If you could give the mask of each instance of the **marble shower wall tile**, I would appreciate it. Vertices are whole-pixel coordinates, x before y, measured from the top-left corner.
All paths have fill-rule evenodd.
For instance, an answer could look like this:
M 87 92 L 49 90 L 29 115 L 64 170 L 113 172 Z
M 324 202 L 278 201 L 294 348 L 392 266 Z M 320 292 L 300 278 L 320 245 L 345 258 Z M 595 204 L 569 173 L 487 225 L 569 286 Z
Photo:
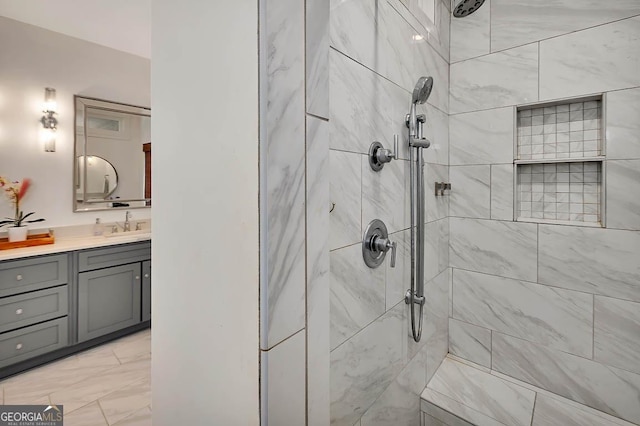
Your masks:
M 267 371 L 267 384 L 268 388 L 267 407 L 267 416 L 269 424 L 280 425 L 298 425 L 305 424 L 305 391 L 306 387 L 305 374 L 305 330 L 301 331 L 270 350 L 262 352 L 262 359 Z
M 635 17 L 540 42 L 540 100 L 560 98 L 640 86 L 640 75 L 637 71 L 640 67 L 640 59 L 637 54 L 640 49 L 640 17 Z
M 435 7 L 435 22 L 432 23 L 429 19 L 423 16 L 418 18 L 411 10 L 411 3 L 415 5 L 415 1 L 413 2 L 402 0 L 387 0 L 393 9 L 396 10 L 423 39 L 419 40 L 414 39 L 414 41 L 426 42 L 433 48 L 449 63 L 450 13 L 449 6 L 446 1 L 436 0 Z
M 265 298 L 268 319 L 261 343 L 263 350 L 271 347 L 304 327 L 305 319 L 305 191 L 304 183 L 305 169 L 305 112 L 304 27 L 304 3 L 293 0 L 271 1 L 266 9 L 267 37 L 266 79 L 264 83 L 267 108 L 263 113 L 266 124 L 266 141 L 262 142 L 266 151 L 266 210 L 267 221 L 266 232 L 267 294 Z
M 448 112 L 448 63 L 428 43 L 414 40 L 415 31 L 387 1 L 369 0 L 355 0 L 346 2 L 338 0 L 331 0 L 331 46 L 408 91 L 412 91 L 419 76 L 427 73 L 433 76 L 435 81 L 434 90 L 428 102 L 444 112 Z
M 414 46 L 413 54 L 414 66 L 412 77 L 406 90 L 413 91 L 414 87 L 420 76 L 429 76 L 433 77 L 434 81 L 432 92 L 427 101 L 427 103 L 434 106 L 445 113 L 449 113 L 449 83 L 450 79 L 449 72 L 449 65 L 428 43 L 418 42 Z
M 330 396 L 331 404 L 331 425 L 350 426 L 357 421 L 395 379 L 406 363 L 405 337 L 403 333 L 404 315 L 404 304 L 399 304 L 379 318 L 355 336 L 336 349 L 332 351 L 331 356 Z
M 449 284 L 450 270 L 448 269 L 425 283 L 425 303 L 423 311 L 423 325 L 420 342 L 414 342 L 411 324 L 411 313 L 410 306 L 404 303 L 406 316 L 404 333 L 407 337 L 407 352 L 410 360 L 426 346 L 429 347 L 426 366 L 427 380 L 432 376 L 448 352 L 448 319 L 447 304 L 449 297 Z M 416 323 L 420 318 L 416 309 L 415 314 Z M 410 286 L 410 281 L 406 282 L 405 292 Z
M 307 395 L 309 426 L 324 426 L 329 423 L 329 393 L 330 299 L 329 233 L 327 231 L 330 225 L 328 208 L 330 201 L 328 176 L 330 176 L 328 122 L 307 115 L 307 254 L 306 322 L 307 340 Z
M 538 43 L 520 47 L 452 64 L 450 70 L 451 85 L 450 90 L 450 110 L 452 114 L 533 102 L 538 100 Z
M 458 218 L 451 218 L 450 253 L 450 263 L 452 267 L 536 282 L 537 276 L 537 224 L 532 224 Z
M 354 0 L 350 1 L 330 0 L 331 5 L 330 20 L 330 41 L 333 48 L 341 52 L 407 90 L 414 79 L 412 75 L 412 65 L 411 56 L 414 31 L 406 21 L 384 0 Z
M 452 188 L 450 198 L 450 216 L 490 219 L 491 187 L 491 166 L 487 165 L 480 165 L 478 166 L 451 166 L 449 171 Z
M 585 411 L 563 402 L 558 399 L 554 398 L 538 393 L 537 396 L 533 419 L 532 426 L 555 426 L 559 425 L 566 426 L 620 426 L 620 420 L 616 419 L 606 419 L 607 415 L 603 413 L 599 415 Z
M 330 346 L 332 350 L 344 342 L 385 312 L 385 278 L 384 269 L 371 269 L 363 261 L 361 243 L 331 252 L 330 257 L 331 297 L 330 301 L 331 323 Z
M 593 342 L 593 296 L 587 294 L 521 281 L 460 270 L 455 270 L 453 278 L 453 302 L 454 306 L 453 317 L 469 323 L 542 344 L 548 347 L 591 358 Z
M 419 424 L 420 418 L 420 395 L 426 385 L 425 365 L 427 360 L 427 349 L 425 346 L 405 367 L 362 417 L 361 426 L 414 426 Z
M 640 14 L 640 6 L 636 0 L 626 0 L 616 1 L 614 5 L 597 0 L 582 0 L 578 2 L 570 0 L 540 0 L 533 2 L 526 0 L 492 0 L 491 15 L 491 45 L 492 51 L 502 50 L 540 40 L 549 38 L 618 20 Z
M 405 293 L 410 285 L 411 264 L 410 241 L 410 234 L 409 230 L 404 230 L 390 235 L 391 240 L 397 243 L 397 255 L 395 267 L 390 268 L 390 256 L 385 257 L 384 266 L 386 270 L 386 310 L 390 309 L 404 299 Z
M 597 409 L 635 423 L 640 422 L 640 375 L 604 365 L 584 358 L 553 350 L 519 339 L 493 332 L 492 369 Z
M 404 185 L 409 180 L 409 161 L 392 161 L 384 165 L 383 169 L 377 172 L 371 169 L 368 158 L 363 157 L 362 164 L 362 229 L 360 235 L 373 219 L 379 219 L 383 221 L 390 233 L 399 231 L 410 227 L 410 209 L 408 197 L 409 193 L 408 185 Z
M 606 167 L 606 183 L 607 187 L 606 196 L 606 224 L 608 228 L 614 228 L 634 230 L 640 230 L 640 160 L 608 160 Z
M 638 249 L 640 245 L 640 232 L 605 229 L 563 226 L 539 225 L 539 282 L 545 284 L 601 295 L 636 301 L 640 301 L 640 264 L 638 260 Z
M 626 301 L 604 297 L 596 296 L 595 301 L 594 360 L 605 364 L 640 373 L 640 362 L 638 357 L 640 353 L 640 303 Z
M 450 317 L 449 324 L 449 352 L 460 357 L 489 368 L 491 367 L 491 330 L 451 318 Z M 453 271 L 455 275 L 461 271 Z
M 449 267 L 449 252 L 447 249 L 449 245 L 449 218 L 427 223 L 425 227 L 425 248 L 424 273 L 425 281 L 429 281 L 444 271 Z
M 491 0 L 486 0 L 482 7 L 472 14 L 462 19 L 451 18 L 451 63 L 457 62 L 490 53 L 490 36 L 491 30 L 490 26 L 491 8 Z
M 423 337 L 427 350 L 427 361 L 426 366 L 427 382 L 431 379 L 445 358 L 448 352 L 449 329 L 448 312 L 448 301 L 450 297 L 449 288 L 449 283 L 451 271 L 449 267 L 436 277 L 425 284 L 425 296 L 427 299 L 425 304 L 426 316 L 424 324 Z M 409 336 L 409 352 L 411 355 L 411 348 L 417 345 Z M 407 322 L 409 329 L 408 335 L 410 336 L 410 323 Z M 410 312 L 408 306 L 406 312 Z
M 514 185 L 513 180 L 514 166 L 511 164 L 495 164 L 491 166 L 491 219 L 504 220 L 510 221 L 513 220 L 514 210 Z
M 451 359 L 446 359 L 428 385 L 428 389 L 432 390 L 455 400 L 468 407 L 507 425 L 516 426 L 530 426 L 535 396 L 535 392 L 512 383 L 505 381 L 490 374 Z
M 425 166 L 425 213 L 426 221 L 429 222 L 445 218 L 449 216 L 450 196 L 436 196 L 432 185 L 436 182 L 450 182 L 449 177 L 449 167 L 443 165 L 426 163 Z
M 329 245 L 331 250 L 359 242 L 361 239 L 361 213 L 362 207 L 361 196 L 361 172 L 363 155 L 332 150 L 329 152 L 330 166 L 329 178 L 330 182 L 330 201 L 335 204 L 333 210 L 329 215 L 330 220 L 329 235 Z M 326 208 L 330 209 L 331 205 L 329 202 Z
M 640 121 L 636 118 L 640 116 L 640 88 L 624 90 L 607 93 L 606 98 L 606 126 L 607 132 L 606 153 L 607 159 L 636 159 L 640 158 Z
M 438 426 L 442 425 L 449 426 L 504 426 L 504 424 L 478 411 L 464 405 L 457 401 L 427 387 L 422 393 L 421 408 L 426 417 L 426 421 L 437 420 L 433 423 L 426 423 L 426 426 Z M 454 412 L 459 414 L 465 418 L 473 421 L 475 423 L 470 423 L 453 414 Z
M 514 156 L 514 112 L 513 107 L 508 107 L 455 115 L 450 116 L 450 155 L 451 165 L 493 164 L 498 163 L 512 163 Z
M 403 119 L 407 113 L 411 99 L 410 93 L 342 54 L 332 49 L 330 55 L 330 148 L 367 154 L 372 141 L 380 141 L 387 148 L 393 147 L 393 134 L 400 134 L 400 158 L 408 158 L 406 143 L 406 127 Z
M 424 137 L 431 141 L 431 146 L 423 152 L 425 163 L 445 165 L 449 165 L 449 115 L 434 107 L 428 104 L 424 104 L 417 107 L 417 114 L 426 114 L 426 122 L 424 128 Z M 404 115 L 402 121 L 404 140 L 401 137 L 401 146 L 407 147 L 407 129 L 404 123 Z M 408 148 L 403 148 L 406 149 L 406 155 L 401 148 L 401 155 L 405 158 L 409 158 Z M 402 99 L 405 103 L 411 100 L 411 95 Z M 405 114 L 409 112 L 409 108 L 407 105 Z
M 325 0 L 306 0 L 306 28 L 305 33 L 306 43 L 306 112 L 325 118 L 329 118 L 329 22 L 330 4 Z

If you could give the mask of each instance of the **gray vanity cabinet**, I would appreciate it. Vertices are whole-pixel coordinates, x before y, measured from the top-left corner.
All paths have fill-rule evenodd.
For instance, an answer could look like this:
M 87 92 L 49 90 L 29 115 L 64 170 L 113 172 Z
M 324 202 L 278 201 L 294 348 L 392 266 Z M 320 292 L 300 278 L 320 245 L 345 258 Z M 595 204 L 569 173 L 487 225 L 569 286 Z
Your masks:
M 147 287 L 150 294 L 150 243 L 142 243 L 83 251 L 78 254 L 79 271 L 78 278 L 78 341 L 82 342 L 132 326 L 146 320 L 145 292 Z
M 7 366 L 36 357 L 67 346 L 69 342 L 69 285 L 71 281 L 69 271 L 69 254 L 58 254 L 45 256 L 0 262 L 0 369 Z
M 136 324 L 140 322 L 141 292 L 141 263 L 136 263 L 80 273 L 78 284 L 78 341 L 80 342 L 104 335 Z
M 142 264 L 142 276 L 143 274 L 142 283 L 142 321 L 147 321 L 151 320 L 151 261 L 144 261 Z
M 0 261 L 0 379 L 142 329 L 149 327 L 151 304 L 151 241 L 145 241 L 39 256 Z

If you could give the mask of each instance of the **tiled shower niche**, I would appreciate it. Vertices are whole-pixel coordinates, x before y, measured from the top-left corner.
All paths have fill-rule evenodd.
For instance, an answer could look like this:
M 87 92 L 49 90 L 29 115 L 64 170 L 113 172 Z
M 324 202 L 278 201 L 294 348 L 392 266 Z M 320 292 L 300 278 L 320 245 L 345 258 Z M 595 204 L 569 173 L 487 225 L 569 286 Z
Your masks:
M 597 157 L 601 155 L 602 100 L 592 100 L 590 101 L 580 101 L 552 106 L 524 109 L 518 110 L 518 157 L 522 160 L 551 159 Z
M 515 163 L 516 171 L 515 214 L 518 221 L 570 224 L 588 226 L 603 226 L 603 177 L 604 159 L 603 98 L 598 96 L 517 108 L 516 154 Z
M 519 209 L 518 217 L 524 219 L 542 219 L 556 221 L 586 222 L 596 224 L 601 222 L 600 212 L 601 198 L 600 192 L 602 177 L 601 162 L 582 162 L 539 164 L 522 164 L 518 166 Z

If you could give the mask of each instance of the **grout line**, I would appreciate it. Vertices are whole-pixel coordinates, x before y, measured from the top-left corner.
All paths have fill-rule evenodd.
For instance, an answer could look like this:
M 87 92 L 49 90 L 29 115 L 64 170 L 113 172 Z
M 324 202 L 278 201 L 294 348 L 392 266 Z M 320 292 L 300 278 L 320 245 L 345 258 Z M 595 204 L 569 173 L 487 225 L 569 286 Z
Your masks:
M 508 50 L 525 46 L 535 43 L 538 43 L 550 40 L 585 31 L 619 22 L 636 18 L 640 16 L 640 14 L 634 15 L 610 21 L 604 23 L 583 28 L 554 36 L 543 38 L 537 40 L 533 40 L 522 44 L 517 45 L 494 51 L 487 54 L 484 54 L 451 63 L 451 65 L 456 64 L 467 61 L 476 59 L 490 55 L 495 53 L 499 53 L 504 52 Z
M 102 414 L 107 425 L 109 425 L 110 424 L 104 411 L 101 405 L 99 400 L 95 400 L 95 401 L 97 404 L 99 409 Z M 123 419 L 127 417 L 129 416 L 125 416 Z
M 309 326 L 308 322 L 309 316 L 309 263 L 308 259 L 309 249 L 309 176 L 308 170 L 309 142 L 309 117 L 320 119 L 320 117 L 307 112 L 307 106 L 309 105 L 308 80 L 309 70 L 307 64 L 307 40 L 309 35 L 307 25 L 307 0 L 303 5 L 302 22 L 304 30 L 303 52 L 304 60 L 304 112 L 306 115 L 304 119 L 305 144 L 304 167 L 305 208 L 304 223 L 304 265 L 305 275 L 304 280 L 305 284 L 304 291 L 304 312 L 305 316 L 304 321 L 305 328 L 304 339 L 304 375 L 305 425 L 309 425 Z
M 538 392 L 534 391 L 534 403 L 532 408 L 531 417 L 531 421 L 530 426 L 533 426 L 533 423 L 537 399 Z
M 595 317 L 595 295 L 593 295 L 592 298 L 592 355 L 591 359 L 595 361 L 595 324 L 596 326 Z
M 318 119 L 322 121 L 328 122 L 330 119 L 326 117 L 321 116 L 310 112 L 305 112 L 306 116 L 311 117 Z
M 541 61 L 540 56 L 541 44 L 542 43 L 538 42 L 537 57 L 537 98 L 538 102 L 540 99 L 540 73 Z
M 452 266 L 452 269 L 462 271 L 485 275 L 500 278 L 523 282 L 523 283 L 530 284 L 564 290 L 566 291 L 584 294 L 601 297 L 606 297 L 612 299 L 640 304 L 640 302 L 628 299 L 622 299 L 618 297 L 615 297 L 599 294 L 590 293 L 585 291 L 556 286 L 551 284 L 535 282 L 520 278 L 515 278 L 498 275 L 464 268 L 456 266 Z
M 306 329 L 307 328 L 303 327 L 292 334 L 284 338 L 278 342 L 271 346 L 267 348 L 259 348 L 260 353 L 265 353 L 270 351 L 282 344 L 296 335 L 302 331 L 305 331 Z
M 333 46 L 330 46 L 330 49 L 351 60 L 357 64 L 363 67 L 376 75 L 392 84 L 406 92 L 409 100 L 412 92 L 395 82 L 389 78 L 381 74 L 377 71 L 364 64 Z M 431 103 L 432 102 L 427 101 L 427 104 L 437 110 L 443 114 L 448 116 L 450 114 L 446 111 L 445 111 L 438 106 Z
M 537 347 L 538 348 L 550 353 L 556 357 L 556 353 L 567 355 L 589 361 L 598 365 L 604 367 L 609 370 L 612 368 L 622 371 L 626 372 L 635 376 L 640 377 L 640 373 L 627 369 L 615 366 L 610 365 L 600 361 L 596 361 L 586 356 L 580 355 L 555 348 L 551 347 L 539 342 L 532 341 L 522 337 L 513 335 L 500 331 L 496 330 L 492 330 L 492 332 L 514 339 L 526 342 Z M 501 371 L 495 370 L 499 372 Z
M 522 104 L 511 104 L 507 105 L 476 109 L 451 113 L 449 113 L 449 116 L 456 116 L 500 109 L 504 108 L 523 107 L 536 107 L 540 103 L 552 103 L 570 101 L 570 100 L 594 96 L 601 94 L 607 93 L 620 92 L 630 90 L 639 89 L 640 85 L 625 87 L 592 93 L 590 94 L 578 94 L 566 97 L 540 100 L 532 103 Z

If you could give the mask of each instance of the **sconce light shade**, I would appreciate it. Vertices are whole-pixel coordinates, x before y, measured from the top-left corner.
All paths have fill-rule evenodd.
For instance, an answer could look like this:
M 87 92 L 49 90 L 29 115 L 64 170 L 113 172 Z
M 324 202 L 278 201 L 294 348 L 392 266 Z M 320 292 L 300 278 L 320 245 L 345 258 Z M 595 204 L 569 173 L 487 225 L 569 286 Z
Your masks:
M 58 124 L 57 120 L 54 116 L 57 108 L 56 99 L 56 90 L 52 88 L 45 88 L 45 101 L 43 109 L 44 114 L 40 120 L 44 128 L 44 146 L 46 152 L 55 152 L 55 132 Z

